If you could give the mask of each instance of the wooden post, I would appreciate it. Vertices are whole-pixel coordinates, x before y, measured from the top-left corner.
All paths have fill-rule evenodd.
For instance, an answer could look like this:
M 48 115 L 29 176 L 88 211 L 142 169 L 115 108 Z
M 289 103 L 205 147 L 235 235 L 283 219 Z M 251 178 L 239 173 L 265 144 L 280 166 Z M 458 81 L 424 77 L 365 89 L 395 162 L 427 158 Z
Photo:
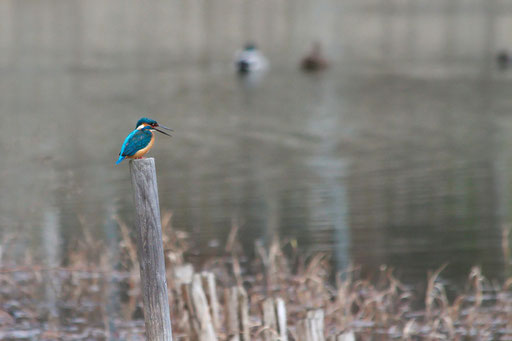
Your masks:
M 146 333 L 147 341 L 172 341 L 172 336 L 164 259 L 157 182 L 154 158 L 130 160 L 130 168 L 136 211 L 137 239 L 137 251 L 140 267 L 140 272 Z

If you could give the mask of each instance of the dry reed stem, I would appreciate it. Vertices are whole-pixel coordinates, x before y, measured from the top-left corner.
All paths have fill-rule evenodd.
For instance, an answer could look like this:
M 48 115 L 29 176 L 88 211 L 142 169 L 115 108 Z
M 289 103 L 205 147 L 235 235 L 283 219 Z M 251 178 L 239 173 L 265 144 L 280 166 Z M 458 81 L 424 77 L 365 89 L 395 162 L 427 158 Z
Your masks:
M 445 262 L 442 266 L 432 273 L 429 273 L 428 277 L 426 295 L 425 294 L 426 320 L 431 320 L 435 301 L 439 298 L 441 286 L 436 282 L 440 273 L 446 268 L 447 264 Z
M 225 248 L 226 253 L 231 253 L 234 249 L 235 241 L 236 243 L 239 227 L 239 225 L 237 224 L 235 219 L 232 219 L 232 223 L 230 231 L 228 235 L 228 236 Z

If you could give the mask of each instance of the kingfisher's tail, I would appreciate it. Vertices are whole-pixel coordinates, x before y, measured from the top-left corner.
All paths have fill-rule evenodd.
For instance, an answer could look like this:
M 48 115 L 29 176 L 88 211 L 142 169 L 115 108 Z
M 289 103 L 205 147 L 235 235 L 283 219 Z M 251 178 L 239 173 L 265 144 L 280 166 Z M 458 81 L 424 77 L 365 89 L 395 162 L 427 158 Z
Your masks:
M 119 156 L 119 158 L 117 162 L 116 161 L 116 165 L 121 163 L 126 157 L 124 156 Z

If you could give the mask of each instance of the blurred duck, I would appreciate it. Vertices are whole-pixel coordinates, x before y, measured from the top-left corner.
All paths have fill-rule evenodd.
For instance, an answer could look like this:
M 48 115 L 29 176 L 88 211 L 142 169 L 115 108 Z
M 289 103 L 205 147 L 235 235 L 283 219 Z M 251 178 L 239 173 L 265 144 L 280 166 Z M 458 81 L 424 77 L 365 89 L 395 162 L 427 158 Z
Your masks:
M 303 70 L 308 71 L 318 71 L 323 70 L 328 67 L 328 61 L 323 57 L 321 45 L 319 42 L 314 42 L 310 53 L 303 58 L 300 65 Z
M 254 44 L 247 44 L 243 50 L 238 52 L 235 57 L 235 62 L 238 73 L 244 74 L 252 72 L 265 70 L 267 68 L 268 64 L 267 60 Z
M 512 61 L 512 58 L 506 50 L 502 50 L 497 54 L 496 59 L 498 65 L 501 69 L 505 69 L 509 66 Z

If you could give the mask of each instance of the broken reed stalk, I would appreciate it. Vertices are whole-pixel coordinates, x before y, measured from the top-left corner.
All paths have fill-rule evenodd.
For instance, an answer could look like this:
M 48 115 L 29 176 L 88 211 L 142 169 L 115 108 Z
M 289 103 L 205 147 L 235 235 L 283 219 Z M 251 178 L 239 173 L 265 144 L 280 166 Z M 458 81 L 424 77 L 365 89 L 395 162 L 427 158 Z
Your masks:
M 275 316 L 274 305 L 274 301 L 272 298 L 268 298 L 263 301 L 262 305 L 263 315 L 263 325 L 265 328 L 263 332 L 263 341 L 270 341 L 274 340 L 277 336 L 277 324 Z
M 306 318 L 298 322 L 297 329 L 297 341 L 325 341 L 324 334 L 324 311 L 321 309 L 317 309 L 308 311 Z
M 207 341 L 216 341 L 217 339 L 210 312 L 210 306 L 203 288 L 201 274 L 194 274 L 193 278 L 191 283 L 183 285 L 183 291 L 187 309 L 189 314 L 189 318 L 192 329 L 192 340 Z
M 145 323 L 147 340 L 153 341 L 158 340 L 172 341 L 172 335 L 167 288 L 165 263 L 164 258 L 160 215 L 155 163 L 153 158 L 130 160 L 130 168 L 136 211 L 137 241 L 137 252 L 139 261 Z
M 265 328 L 263 332 L 263 339 L 266 341 L 270 341 L 278 339 L 282 341 L 287 341 L 287 333 L 286 310 L 284 300 L 280 298 L 268 298 L 263 301 L 262 305 L 263 317 L 263 325 Z
M 341 333 L 337 335 L 333 335 L 328 338 L 328 341 L 356 341 L 355 335 L 352 331 L 348 331 L 350 332 Z
M 225 290 L 225 305 L 227 309 L 227 316 L 228 340 L 233 341 L 250 341 L 249 324 L 249 309 L 248 296 L 245 290 L 242 287 L 234 286 Z
M 216 289 L 215 277 L 213 273 L 204 271 L 201 274 L 202 284 L 208 301 L 209 309 L 211 315 L 214 328 L 217 331 L 219 331 L 220 325 L 219 308 L 219 304 Z

